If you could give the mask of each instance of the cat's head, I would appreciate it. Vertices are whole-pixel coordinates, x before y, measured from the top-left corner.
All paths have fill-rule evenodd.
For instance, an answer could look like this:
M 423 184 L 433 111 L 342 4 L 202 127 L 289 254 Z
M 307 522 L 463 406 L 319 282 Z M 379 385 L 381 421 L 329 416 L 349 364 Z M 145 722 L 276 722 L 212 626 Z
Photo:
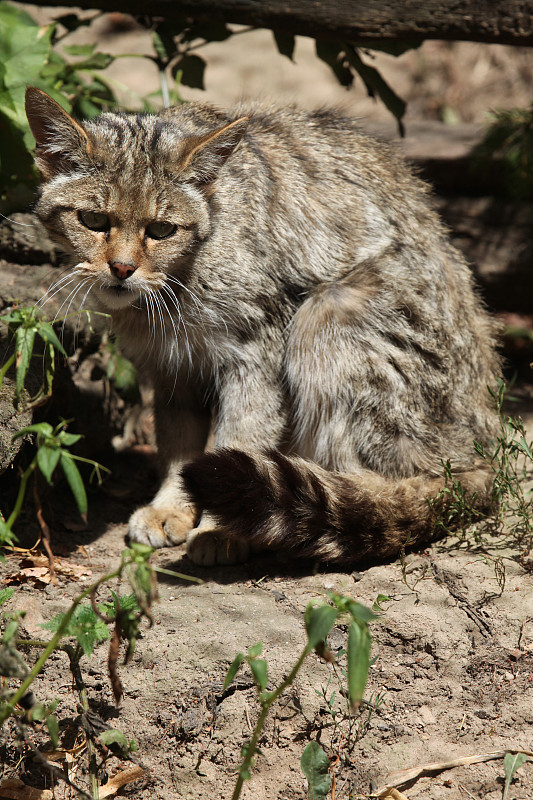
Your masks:
M 172 275 L 179 278 L 197 244 L 209 235 L 211 221 L 210 204 L 219 171 L 243 136 L 248 123 L 247 117 L 230 122 L 213 109 L 180 125 L 179 114 L 168 112 L 159 115 L 106 113 L 91 121 L 79 123 L 66 113 L 54 100 L 38 89 L 29 87 L 26 94 L 26 112 L 36 143 L 36 162 L 42 177 L 41 195 L 35 210 L 45 225 L 74 258 L 73 276 L 109 310 L 124 308 L 136 302 L 141 295 L 161 289 Z

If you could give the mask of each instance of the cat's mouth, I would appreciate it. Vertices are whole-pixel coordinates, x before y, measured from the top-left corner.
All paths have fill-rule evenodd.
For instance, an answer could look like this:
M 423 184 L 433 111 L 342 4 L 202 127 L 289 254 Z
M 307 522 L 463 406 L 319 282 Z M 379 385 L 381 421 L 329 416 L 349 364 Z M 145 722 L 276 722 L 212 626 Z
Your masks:
M 103 303 L 111 308 L 122 308 L 132 304 L 138 299 L 139 293 L 134 287 L 118 283 L 116 284 L 109 284 L 100 286 L 99 289 L 100 298 Z

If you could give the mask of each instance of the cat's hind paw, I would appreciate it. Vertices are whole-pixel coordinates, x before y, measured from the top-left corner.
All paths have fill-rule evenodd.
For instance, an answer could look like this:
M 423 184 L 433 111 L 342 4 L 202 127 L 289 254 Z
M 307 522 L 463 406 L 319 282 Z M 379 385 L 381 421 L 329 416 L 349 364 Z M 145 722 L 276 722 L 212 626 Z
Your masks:
M 127 540 L 142 543 L 157 548 L 179 544 L 185 541 L 187 534 L 195 523 L 195 516 L 192 510 L 172 507 L 168 508 L 157 508 L 149 505 L 140 508 L 132 514 L 129 521 L 128 528 Z
M 250 550 L 248 543 L 244 540 L 225 536 L 214 531 L 201 528 L 193 528 L 187 536 L 187 555 L 196 564 L 202 566 L 226 565 L 240 563 L 247 560 Z

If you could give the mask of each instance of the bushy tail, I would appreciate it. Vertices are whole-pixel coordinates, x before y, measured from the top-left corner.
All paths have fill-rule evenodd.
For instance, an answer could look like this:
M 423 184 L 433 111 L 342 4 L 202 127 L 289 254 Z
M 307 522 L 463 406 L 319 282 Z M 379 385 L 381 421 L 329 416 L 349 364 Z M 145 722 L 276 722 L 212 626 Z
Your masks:
M 364 470 L 354 474 L 341 474 L 329 472 L 315 464 L 296 457 L 287 457 L 276 451 L 256 455 L 228 449 L 205 454 L 183 468 L 182 475 L 186 489 L 193 503 L 213 516 L 227 534 L 247 539 L 252 545 L 291 552 L 296 555 L 333 563 L 352 564 L 364 558 L 380 559 L 395 556 L 405 544 L 418 544 L 432 540 L 439 535 L 438 519 L 443 518 L 453 526 L 457 497 L 444 477 L 419 476 L 395 480 Z M 492 474 L 484 465 L 454 475 L 464 488 L 464 501 L 480 511 L 489 511 L 492 497 Z

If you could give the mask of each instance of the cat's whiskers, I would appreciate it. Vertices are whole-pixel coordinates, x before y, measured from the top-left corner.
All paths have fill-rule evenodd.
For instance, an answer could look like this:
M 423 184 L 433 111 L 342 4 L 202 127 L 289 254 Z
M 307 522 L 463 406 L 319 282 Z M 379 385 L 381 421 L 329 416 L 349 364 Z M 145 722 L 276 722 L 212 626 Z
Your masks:
M 163 315 L 161 309 L 161 305 L 160 298 L 157 291 L 154 291 L 151 296 L 153 300 L 155 309 L 157 310 L 159 322 L 161 333 L 161 338 L 164 343 L 166 339 L 166 327 L 164 322 Z
M 211 326 L 207 324 L 207 320 L 211 321 L 217 324 L 221 322 L 224 327 L 226 334 L 228 333 L 228 327 L 223 317 L 217 314 L 210 309 L 199 299 L 197 295 L 174 276 L 167 275 L 167 280 L 171 283 L 175 283 L 192 297 L 196 311 L 196 316 L 191 320 L 196 326 L 198 323 L 206 336 L 211 332 Z M 179 303 L 179 299 L 167 284 L 165 284 L 166 292 L 172 296 L 173 303 L 181 317 L 183 310 Z
M 218 320 L 218 315 L 212 309 L 208 308 L 192 290 L 181 282 L 179 279 L 172 275 L 167 275 L 166 278 L 168 282 L 176 284 L 181 289 L 188 293 L 192 298 L 195 305 L 196 309 L 200 316 L 214 317 Z M 222 319 L 224 326 L 226 322 Z
M 155 322 L 155 316 L 153 304 L 153 301 L 150 290 L 144 288 L 143 294 L 145 301 L 149 332 L 151 343 L 150 354 L 154 348 L 156 343 Z
M 167 285 L 163 284 L 160 291 L 165 293 L 170 299 L 177 312 L 179 325 L 183 328 L 183 333 L 185 340 L 185 346 L 188 358 L 189 372 L 190 373 L 192 362 L 192 357 L 190 343 L 184 317 L 177 298 Z M 174 323 L 173 315 L 161 293 L 159 296 L 165 307 L 166 308 L 174 330 L 176 347 L 177 363 L 179 365 L 181 360 L 179 357 L 179 344 L 180 338 Z
M 76 322 L 74 329 L 74 350 L 77 346 L 77 340 L 79 328 L 80 328 L 82 311 L 84 310 L 85 304 L 86 299 L 90 292 L 93 287 L 93 283 L 89 281 L 89 286 L 82 299 L 79 305 L 77 317 Z M 83 282 L 82 287 L 87 283 L 87 280 Z
M 41 309 L 63 289 L 65 289 L 69 284 L 78 279 L 77 273 L 73 271 L 66 272 L 55 281 L 51 285 L 37 303 L 37 308 Z
M 90 282 L 88 278 L 86 278 L 73 290 L 69 294 L 60 307 L 56 315 L 56 319 L 64 305 L 68 303 L 65 314 L 63 316 L 61 331 L 61 337 L 64 338 L 65 327 L 67 318 L 69 314 L 71 306 L 77 294 Z M 90 285 L 83 298 L 80 308 L 81 308 L 92 286 Z

